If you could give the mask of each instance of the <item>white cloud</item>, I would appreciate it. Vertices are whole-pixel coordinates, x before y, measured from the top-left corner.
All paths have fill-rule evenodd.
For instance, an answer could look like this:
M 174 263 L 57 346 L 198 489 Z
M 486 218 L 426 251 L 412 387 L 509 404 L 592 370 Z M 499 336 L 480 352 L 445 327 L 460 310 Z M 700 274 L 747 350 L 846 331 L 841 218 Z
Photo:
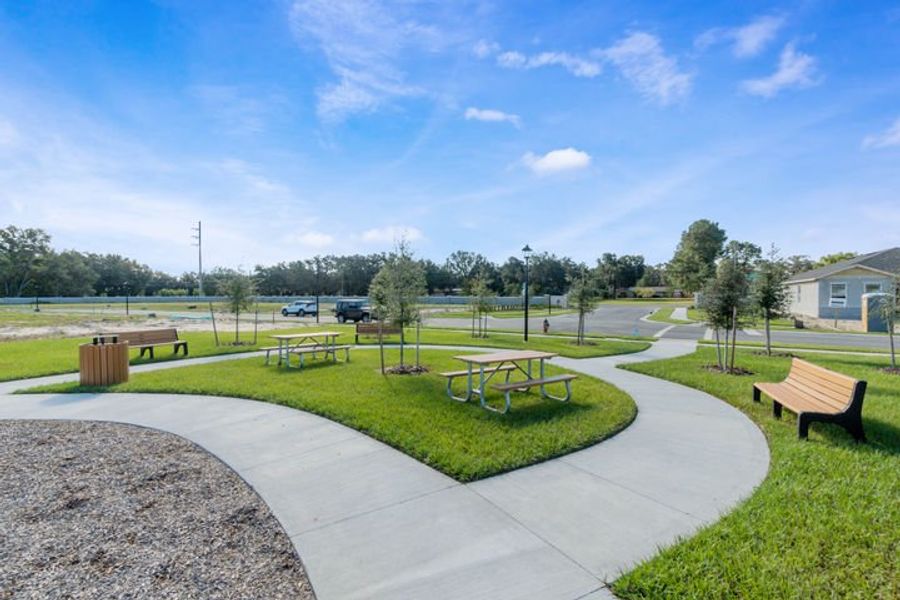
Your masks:
M 820 80 L 816 77 L 816 58 L 796 50 L 792 42 L 785 46 L 780 56 L 777 70 L 770 76 L 758 79 L 746 80 L 742 83 L 742 89 L 748 93 L 768 98 L 774 97 L 781 91 L 785 89 L 800 89 L 810 87 L 818 84 Z
M 784 17 L 769 15 L 765 15 L 756 18 L 744 26 L 732 28 L 715 28 L 706 31 L 696 38 L 695 46 L 700 49 L 704 49 L 714 44 L 722 42 L 730 42 L 732 46 L 732 53 L 739 58 L 746 58 L 755 56 L 762 52 L 776 36 L 785 23 Z
M 475 56 L 480 59 L 486 58 L 499 52 L 500 48 L 498 43 L 480 39 L 473 47 L 472 51 Z
M 595 52 L 596 56 L 601 56 L 615 65 L 626 79 L 644 96 L 665 105 L 685 96 L 690 92 L 692 76 L 679 70 L 677 60 L 665 54 L 659 40 L 656 36 L 643 32 L 635 32 L 622 39 L 609 48 Z
M 361 240 L 368 243 L 391 243 L 403 239 L 410 242 L 418 241 L 424 238 L 422 231 L 415 227 L 390 225 L 383 227 L 370 229 L 363 232 L 360 236 Z
M 487 122 L 508 122 L 512 124 L 516 127 L 520 127 L 521 123 L 520 117 L 514 114 L 506 113 L 502 111 L 491 109 L 481 109 L 473 107 L 468 107 L 464 114 L 466 120 L 475 120 Z
M 522 158 L 522 163 L 538 175 L 547 175 L 587 168 L 591 162 L 591 156 L 587 153 L 570 147 L 551 151 L 543 155 L 536 155 L 530 152 L 525 154 Z
M 867 135 L 862 142 L 862 147 L 866 149 L 874 149 L 900 146 L 900 118 L 897 118 L 886 130 L 878 134 Z
M 497 57 L 497 64 L 505 68 L 532 69 L 550 66 L 561 66 L 577 77 L 594 78 L 601 73 L 603 67 L 600 63 L 582 58 L 565 52 L 543 52 L 529 57 L 519 52 L 513 51 L 502 52 Z
M 297 38 L 302 42 L 314 41 L 320 48 L 338 80 L 319 89 L 318 114 L 323 120 L 337 122 L 353 114 L 374 111 L 391 99 L 424 94 L 422 89 L 407 82 L 401 63 L 404 55 L 413 53 L 410 49 L 434 50 L 443 44 L 441 34 L 433 28 L 402 17 L 402 5 L 389 8 L 374 0 L 298 0 L 291 6 L 290 22 Z
M 266 129 L 266 118 L 286 103 L 285 99 L 277 94 L 259 94 L 240 89 L 236 86 L 204 84 L 189 87 L 189 93 L 200 102 L 211 116 L 217 121 L 225 132 L 238 135 L 260 133 Z

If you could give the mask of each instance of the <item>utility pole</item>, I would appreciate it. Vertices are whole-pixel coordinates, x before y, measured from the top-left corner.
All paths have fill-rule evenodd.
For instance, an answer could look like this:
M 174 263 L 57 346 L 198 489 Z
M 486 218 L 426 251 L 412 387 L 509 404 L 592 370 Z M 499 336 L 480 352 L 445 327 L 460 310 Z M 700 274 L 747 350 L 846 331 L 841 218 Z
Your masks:
M 202 251 L 202 222 L 198 220 L 196 227 L 192 227 L 192 231 L 195 232 L 192 237 L 196 242 L 192 244 L 198 248 L 198 296 L 204 296 L 203 287 Z

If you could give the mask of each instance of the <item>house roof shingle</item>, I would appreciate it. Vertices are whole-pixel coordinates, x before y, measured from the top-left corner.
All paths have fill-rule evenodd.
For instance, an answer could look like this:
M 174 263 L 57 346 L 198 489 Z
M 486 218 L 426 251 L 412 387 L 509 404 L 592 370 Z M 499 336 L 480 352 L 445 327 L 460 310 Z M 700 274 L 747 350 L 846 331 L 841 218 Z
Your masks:
M 900 246 L 889 249 L 858 256 L 854 258 L 793 275 L 788 279 L 788 283 L 813 280 L 817 280 L 843 271 L 856 266 L 863 266 L 894 274 L 900 277 Z

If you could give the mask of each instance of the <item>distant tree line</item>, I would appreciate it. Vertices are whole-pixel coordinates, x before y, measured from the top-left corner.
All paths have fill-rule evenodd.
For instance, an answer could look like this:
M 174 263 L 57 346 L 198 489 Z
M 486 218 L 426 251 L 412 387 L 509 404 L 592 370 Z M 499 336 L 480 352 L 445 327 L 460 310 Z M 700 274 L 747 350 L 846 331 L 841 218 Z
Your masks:
M 40 229 L 9 226 L 0 230 L 0 297 L 42 296 L 195 295 L 199 290 L 196 272 L 170 275 L 118 254 L 98 254 L 52 248 L 50 235 Z M 692 224 L 684 234 L 669 264 L 647 265 L 643 256 L 603 253 L 592 266 L 547 252 L 534 254 L 529 260 L 529 292 L 534 295 L 564 295 L 576 279 L 583 286 L 588 279 L 598 298 L 620 296 L 631 287 L 640 290 L 663 287 L 673 287 L 691 293 L 701 290 L 714 274 L 726 246 L 726 233 L 713 222 L 701 220 Z M 366 295 L 375 276 L 390 255 L 379 253 L 366 255 L 320 256 L 267 266 L 258 264 L 250 274 L 260 295 Z M 522 295 L 525 270 L 524 258 L 512 256 L 499 264 L 476 252 L 460 250 L 449 255 L 442 264 L 426 259 L 417 260 L 424 272 L 427 292 L 431 294 L 472 294 L 475 284 L 494 295 Z M 232 269 L 217 267 L 203 274 L 203 292 L 208 295 L 223 295 L 228 281 L 238 272 Z M 851 257 L 852 252 L 826 256 L 816 263 L 804 255 L 784 258 L 785 270 L 790 274 Z
M 9 227 L 0 230 L 0 296 L 13 297 L 31 296 L 156 295 L 194 295 L 199 292 L 197 274 L 190 271 L 177 276 L 157 270 L 121 255 L 84 253 L 74 250 L 58 251 L 52 248 L 50 236 L 41 229 Z M 258 293 L 264 295 L 367 295 L 373 280 L 388 258 L 387 253 L 321 256 L 270 265 L 256 265 L 251 274 Z M 573 280 L 587 269 L 595 279 L 600 296 L 611 296 L 633 286 L 666 286 L 665 265 L 646 265 L 642 256 L 605 253 L 592 267 L 547 252 L 534 254 L 529 261 L 529 290 L 532 295 L 565 294 Z M 524 258 L 510 257 L 500 265 L 477 253 L 459 249 L 440 264 L 428 259 L 417 260 L 425 275 L 426 289 L 429 294 L 471 294 L 476 283 L 494 295 L 520 295 L 523 291 L 525 268 Z M 221 295 L 237 270 L 218 266 L 203 274 L 203 292 L 208 295 Z

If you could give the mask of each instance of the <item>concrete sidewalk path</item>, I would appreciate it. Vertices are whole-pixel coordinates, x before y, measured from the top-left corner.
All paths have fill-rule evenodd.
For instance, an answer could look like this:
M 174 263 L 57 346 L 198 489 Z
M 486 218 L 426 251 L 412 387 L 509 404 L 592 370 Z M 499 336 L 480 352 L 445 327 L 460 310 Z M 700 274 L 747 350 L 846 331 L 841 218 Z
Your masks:
M 693 351 L 694 343 L 660 341 L 643 353 L 593 359 L 555 359 L 562 366 L 607 380 L 631 394 L 640 409 L 634 424 L 610 440 L 560 458 L 465 486 L 409 457 L 352 429 L 304 412 L 272 404 L 231 398 L 153 394 L 8 395 L 11 390 L 38 384 L 37 380 L 0 385 L 0 418 L 101 420 L 130 423 L 173 432 L 197 443 L 223 460 L 250 484 L 268 504 L 295 545 L 320 600 L 385 598 L 474 599 L 599 599 L 612 597 L 605 583 L 664 546 L 715 520 L 753 490 L 766 475 L 769 452 L 762 434 L 743 414 L 715 398 L 691 389 L 615 368 L 616 364 L 676 356 Z M 138 370 L 186 366 L 182 361 Z M 248 357 L 197 359 L 193 364 Z M 71 379 L 69 375 L 45 378 L 41 382 Z

